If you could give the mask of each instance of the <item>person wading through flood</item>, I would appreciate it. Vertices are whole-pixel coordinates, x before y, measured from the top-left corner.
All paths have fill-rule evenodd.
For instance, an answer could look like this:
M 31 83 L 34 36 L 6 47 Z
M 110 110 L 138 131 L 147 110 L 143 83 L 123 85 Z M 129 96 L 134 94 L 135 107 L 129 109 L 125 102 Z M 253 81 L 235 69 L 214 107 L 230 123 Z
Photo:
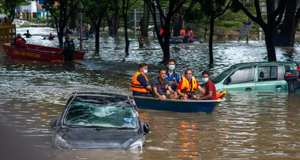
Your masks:
M 152 82 L 153 92 L 157 98 L 162 99 L 177 99 L 177 95 L 175 91 L 171 88 L 169 84 L 169 80 L 166 79 L 166 70 L 164 69 L 160 69 L 158 75 L 158 77 L 153 79 Z
M 197 96 L 195 99 L 200 100 L 217 100 L 216 95 L 216 89 L 214 83 L 210 80 L 209 73 L 208 71 L 203 71 L 202 74 L 202 80 L 205 84 L 205 91 L 204 95 Z
M 65 38 L 64 46 L 64 50 L 63 50 L 62 54 L 64 57 L 64 61 L 73 61 L 74 54 L 75 50 L 74 43 L 72 40 L 70 40 L 68 35 L 66 35 Z
M 191 69 L 186 69 L 185 72 L 185 76 L 182 76 L 182 80 L 180 82 L 178 86 L 178 90 L 177 91 L 179 95 L 180 95 L 182 99 L 194 99 L 195 96 L 193 95 L 196 93 L 197 89 L 202 93 L 205 94 L 205 93 L 204 89 L 200 86 L 193 75 L 193 73 Z
M 134 91 L 133 92 L 133 95 L 138 96 L 143 96 L 152 97 L 152 94 L 149 93 L 152 92 L 152 89 L 149 83 L 147 76 L 144 74 L 147 74 L 148 70 L 148 65 L 145 63 L 141 63 L 139 66 L 139 71 L 136 72 L 133 77 L 131 81 L 131 86 L 130 90 Z

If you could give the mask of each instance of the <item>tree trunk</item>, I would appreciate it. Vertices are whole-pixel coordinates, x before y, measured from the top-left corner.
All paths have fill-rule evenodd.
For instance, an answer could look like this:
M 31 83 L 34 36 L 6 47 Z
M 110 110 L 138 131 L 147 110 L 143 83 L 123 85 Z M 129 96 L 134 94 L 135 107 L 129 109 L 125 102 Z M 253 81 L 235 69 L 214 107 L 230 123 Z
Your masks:
M 99 40 L 100 42 L 99 38 L 100 36 L 99 32 L 100 28 L 100 25 L 97 26 L 95 26 L 95 29 L 94 27 L 96 33 L 95 36 L 95 54 L 99 54 L 100 44 Z
M 127 28 L 128 30 L 127 19 L 127 14 L 124 13 L 123 15 L 124 21 L 125 37 L 125 50 L 126 58 L 129 54 L 129 44 L 128 33 Z
M 263 28 L 263 29 L 265 33 L 265 41 L 267 49 L 268 55 L 268 61 L 276 61 L 276 56 L 273 40 L 273 29 L 270 27 L 265 27 L 267 28 Z
M 62 23 L 59 24 L 62 26 L 59 26 L 58 38 L 59 42 L 59 47 L 62 48 L 63 48 L 63 29 L 64 27 Z
M 77 8 L 78 7 L 76 7 L 73 12 L 73 14 L 71 14 L 70 19 L 69 28 L 72 29 L 77 28 L 77 22 L 76 24 L 78 15 Z M 75 5 L 74 4 L 73 0 L 71 2 L 71 6 Z
M 149 19 L 150 11 L 147 4 L 145 3 L 150 3 L 149 0 L 145 0 L 144 3 L 144 8 L 143 6 L 144 10 L 143 17 L 140 22 L 141 34 L 143 36 L 148 37 L 148 33 Z
M 292 1 L 294 0 L 287 2 L 287 6 L 286 9 L 283 23 L 278 26 L 280 31 L 280 33 L 276 32 L 275 33 L 273 39 L 274 37 L 274 45 L 277 46 L 293 46 L 294 44 L 294 40 L 297 28 L 299 24 L 299 17 L 296 15 L 295 17 L 296 11 L 296 7 L 297 1 Z
M 209 64 L 212 65 L 214 60 L 213 59 L 213 42 L 214 26 L 214 14 L 212 14 L 210 18 L 210 29 L 209 44 Z
M 107 15 L 107 23 L 109 28 L 109 32 L 110 36 L 116 36 L 118 34 L 119 20 L 119 12 L 117 7 L 115 7 L 113 11 L 113 16 L 112 14 L 111 20 Z
M 170 27 L 170 21 L 171 17 L 168 16 L 165 23 L 164 30 L 163 35 L 164 33 L 164 42 L 162 48 L 163 46 L 163 55 L 164 53 L 163 63 L 167 62 L 170 58 L 170 41 L 169 43 L 170 37 L 170 31 L 169 33 Z
M 173 35 L 175 36 L 179 36 L 180 34 L 180 30 L 184 28 L 185 27 L 184 24 L 184 19 L 183 8 L 182 5 L 178 12 L 173 15 Z

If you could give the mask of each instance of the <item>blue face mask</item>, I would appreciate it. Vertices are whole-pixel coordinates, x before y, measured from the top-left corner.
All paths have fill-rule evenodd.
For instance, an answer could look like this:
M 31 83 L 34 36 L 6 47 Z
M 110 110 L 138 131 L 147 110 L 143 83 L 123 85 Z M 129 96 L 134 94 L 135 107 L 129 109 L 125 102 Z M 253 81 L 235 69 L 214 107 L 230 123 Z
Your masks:
M 175 69 L 175 65 L 169 65 L 169 69 L 172 70 L 174 70 Z
M 187 78 L 190 79 L 192 78 L 192 74 L 187 74 Z
M 148 70 L 144 70 L 144 74 L 147 74 L 148 72 Z
M 204 83 L 208 82 L 209 79 L 207 78 L 202 78 L 202 80 Z

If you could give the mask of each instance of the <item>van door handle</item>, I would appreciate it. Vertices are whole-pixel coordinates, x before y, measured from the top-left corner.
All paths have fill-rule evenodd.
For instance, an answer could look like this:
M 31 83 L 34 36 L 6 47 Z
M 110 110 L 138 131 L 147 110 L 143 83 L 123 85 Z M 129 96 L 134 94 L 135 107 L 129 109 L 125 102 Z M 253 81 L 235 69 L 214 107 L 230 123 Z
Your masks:
M 281 89 L 283 87 L 281 85 L 277 85 L 276 88 L 277 89 Z
M 244 90 L 248 91 L 251 91 L 252 89 L 249 87 Z

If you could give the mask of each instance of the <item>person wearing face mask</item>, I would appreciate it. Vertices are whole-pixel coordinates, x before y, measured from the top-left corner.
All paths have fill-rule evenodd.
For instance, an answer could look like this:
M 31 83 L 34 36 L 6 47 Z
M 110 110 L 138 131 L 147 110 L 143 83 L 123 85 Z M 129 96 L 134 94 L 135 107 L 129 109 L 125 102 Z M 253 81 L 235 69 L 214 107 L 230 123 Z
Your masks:
M 191 69 L 186 69 L 185 72 L 185 76 L 182 76 L 182 80 L 180 82 L 178 86 L 178 90 L 177 91 L 181 98 L 184 99 L 194 99 L 194 97 L 197 97 L 193 95 L 196 93 L 197 89 L 202 93 L 204 94 L 205 93 L 204 89 L 200 86 L 193 75 L 193 73 Z
M 176 71 L 175 73 L 175 67 L 176 63 L 174 59 L 170 59 L 167 64 L 167 68 L 168 68 L 166 71 L 166 79 L 169 80 L 169 83 L 172 89 L 176 92 L 176 90 L 181 79 L 180 74 L 179 75 Z
M 139 71 L 135 73 L 133 77 L 131 82 L 131 86 L 130 90 L 134 91 L 133 92 L 133 95 L 140 96 L 145 96 L 152 97 L 152 94 L 149 93 L 152 92 L 152 89 L 149 83 L 147 76 L 144 74 L 147 74 L 148 70 L 148 65 L 145 63 L 141 63 L 139 66 Z
M 200 100 L 217 100 L 216 95 L 216 89 L 214 84 L 209 78 L 209 72 L 207 71 L 203 71 L 202 74 L 202 80 L 205 84 L 205 91 L 204 95 L 200 96 L 199 96 L 195 99 Z
M 166 78 L 166 73 L 165 69 L 160 69 L 158 75 L 158 77 L 153 79 L 152 82 L 153 92 L 157 98 L 162 99 L 177 99 L 177 95 L 175 91 L 170 87 L 169 82 Z

